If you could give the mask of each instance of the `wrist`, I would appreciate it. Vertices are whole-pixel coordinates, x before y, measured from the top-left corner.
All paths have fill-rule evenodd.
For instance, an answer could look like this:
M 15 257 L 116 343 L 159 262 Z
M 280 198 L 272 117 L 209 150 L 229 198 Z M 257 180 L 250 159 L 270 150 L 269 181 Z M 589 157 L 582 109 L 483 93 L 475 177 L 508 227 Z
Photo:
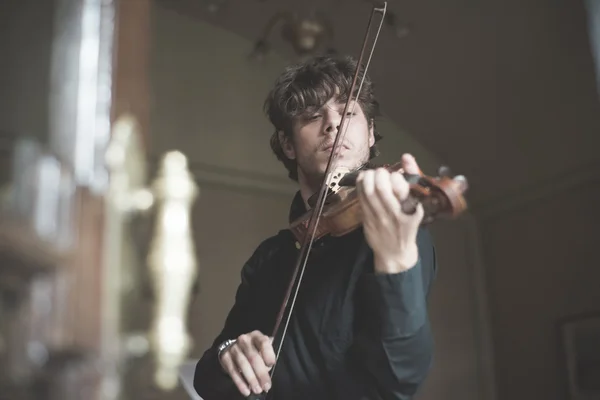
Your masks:
M 414 267 L 418 261 L 418 250 L 416 244 L 413 248 L 391 255 L 374 253 L 374 268 L 377 273 L 384 273 L 391 274 L 404 272 Z
M 221 343 L 217 348 L 217 358 L 220 364 L 222 365 L 221 360 L 222 355 L 232 346 L 236 343 L 237 339 L 228 339 Z

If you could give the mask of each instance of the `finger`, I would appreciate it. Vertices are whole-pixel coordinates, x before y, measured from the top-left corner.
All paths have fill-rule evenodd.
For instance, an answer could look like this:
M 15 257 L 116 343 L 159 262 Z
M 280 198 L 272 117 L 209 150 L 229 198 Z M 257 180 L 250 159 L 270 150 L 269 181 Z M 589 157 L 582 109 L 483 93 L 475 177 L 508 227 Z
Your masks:
M 400 215 L 399 204 L 398 200 L 395 198 L 391 188 L 390 175 L 386 169 L 381 168 L 373 171 L 370 175 L 365 178 L 366 190 L 374 193 L 370 196 L 366 196 L 363 200 L 363 207 L 366 217 L 363 223 L 365 223 L 367 228 L 376 227 L 380 229 L 388 227 L 395 219 L 394 214 Z
M 259 384 L 263 390 L 268 391 L 271 386 L 271 378 L 269 374 L 269 368 L 267 365 L 273 365 L 275 361 L 275 357 L 270 340 L 267 336 L 262 335 L 254 337 L 254 348 L 246 355 L 253 368 Z M 269 361 L 264 360 L 266 355 L 269 359 Z
M 238 370 L 238 368 L 232 358 L 229 350 L 221 356 L 221 363 L 225 371 L 227 372 L 238 389 L 244 396 L 250 396 L 251 391 L 245 380 L 242 377 Z
M 244 377 L 252 390 L 258 395 L 262 390 L 256 374 L 260 368 L 260 366 L 257 360 L 258 358 L 262 364 L 262 359 L 254 347 L 253 338 L 257 335 L 262 334 L 258 331 L 255 331 L 248 334 L 244 334 L 239 337 L 234 347 L 236 351 L 234 358 L 237 364 L 237 368 L 241 370 Z
M 419 202 L 416 207 L 416 209 L 414 215 L 416 218 L 416 220 L 420 222 L 424 217 L 424 213 L 425 214 L 423 205 Z
M 398 200 L 403 201 L 407 198 L 410 190 L 410 188 L 407 182 L 401 174 L 397 172 L 391 173 L 391 182 L 392 190 L 394 194 Z
M 402 159 L 402 163 L 405 173 L 410 174 L 416 175 L 420 175 L 422 174 L 420 169 L 417 163 L 415 158 L 410 154 L 406 153 L 408 154 L 403 154 Z
M 366 176 L 370 175 L 371 171 L 361 171 L 357 177 L 355 185 L 358 196 L 361 201 L 366 197 L 365 188 L 365 177 L 368 181 L 369 178 Z
M 420 205 L 418 199 L 413 197 L 409 196 L 410 192 L 410 186 L 402 176 L 398 173 L 394 173 L 392 176 L 392 183 L 393 191 L 395 195 L 400 201 L 401 207 L 401 211 L 406 214 L 410 215 L 414 215 L 416 211 L 417 206 Z
M 275 353 L 273 347 L 273 342 L 274 338 L 265 335 L 260 331 L 256 330 L 251 333 L 252 343 L 253 348 L 259 353 L 262 358 L 264 365 L 269 369 L 275 364 L 276 360 Z
M 368 170 L 361 173 L 359 182 L 357 182 L 357 191 L 359 196 L 359 200 L 361 205 L 361 211 L 364 217 L 363 221 L 367 228 L 369 228 L 369 223 L 375 220 L 374 219 L 375 212 L 372 206 L 371 201 L 371 197 L 373 196 L 374 188 L 374 170 Z
M 400 216 L 401 211 L 400 208 L 400 203 L 393 190 L 392 185 L 392 176 L 396 176 L 403 180 L 405 179 L 399 174 L 390 174 L 386 169 L 378 169 L 375 174 L 375 190 L 377 197 L 374 202 L 374 206 L 379 208 L 379 217 L 387 223 L 390 218 L 394 218 Z
M 256 376 L 255 371 L 245 352 L 241 349 L 243 348 L 236 347 L 235 351 L 232 351 L 232 356 L 235 361 L 236 366 L 238 371 L 240 371 L 243 377 L 251 389 L 254 393 L 259 394 L 263 391 Z
M 255 339 L 255 345 L 262 357 L 265 365 L 270 369 L 274 365 L 276 361 L 276 356 L 273 347 L 272 342 L 272 338 L 265 336 L 260 336 Z
M 374 170 L 370 169 L 369 170 L 361 171 L 358 176 L 356 182 L 357 189 L 365 196 L 370 196 L 373 192 L 373 186 Z

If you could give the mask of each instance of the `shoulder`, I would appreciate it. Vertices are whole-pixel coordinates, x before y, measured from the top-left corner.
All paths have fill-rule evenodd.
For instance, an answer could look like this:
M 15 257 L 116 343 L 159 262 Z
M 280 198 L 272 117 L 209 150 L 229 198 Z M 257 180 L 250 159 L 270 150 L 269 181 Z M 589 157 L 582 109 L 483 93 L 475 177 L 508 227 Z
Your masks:
M 293 234 L 288 230 L 280 230 L 279 232 L 262 240 L 255 249 L 250 257 L 245 264 L 242 270 L 242 274 L 247 276 L 252 275 L 265 268 L 283 251 L 289 250 L 294 246 L 295 242 L 293 238 Z
M 254 253 L 254 256 L 259 257 L 265 257 L 269 258 L 274 256 L 278 253 L 282 251 L 288 250 L 294 247 L 295 243 L 295 239 L 292 233 L 289 229 L 282 229 L 276 233 L 262 240 L 257 247 Z

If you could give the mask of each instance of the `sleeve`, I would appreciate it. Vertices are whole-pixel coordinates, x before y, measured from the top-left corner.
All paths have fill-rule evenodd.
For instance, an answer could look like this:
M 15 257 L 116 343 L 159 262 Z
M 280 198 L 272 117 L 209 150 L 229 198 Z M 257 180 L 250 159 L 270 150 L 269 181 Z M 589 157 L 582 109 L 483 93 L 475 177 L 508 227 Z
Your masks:
M 242 334 L 254 330 L 248 310 L 251 308 L 254 289 L 253 283 L 262 263 L 264 242 L 243 266 L 241 273 L 241 281 L 236 292 L 234 304 L 227 316 L 223 329 L 215 339 L 211 347 L 206 350 L 196 366 L 194 377 L 194 388 L 203 400 L 240 399 L 244 398 L 240 393 L 228 374 L 224 372 L 217 357 L 218 347 L 224 340 L 236 338 Z
M 437 269 L 435 248 L 428 232 L 422 229 L 419 234 L 419 260 L 414 267 L 404 272 L 395 274 L 376 274 L 371 271 L 365 274 L 360 288 L 359 299 L 364 322 L 358 327 L 355 339 L 355 364 L 365 385 L 375 398 L 403 400 L 412 398 L 425 379 L 431 367 L 433 356 L 433 339 L 429 321 L 427 306 L 427 297 Z

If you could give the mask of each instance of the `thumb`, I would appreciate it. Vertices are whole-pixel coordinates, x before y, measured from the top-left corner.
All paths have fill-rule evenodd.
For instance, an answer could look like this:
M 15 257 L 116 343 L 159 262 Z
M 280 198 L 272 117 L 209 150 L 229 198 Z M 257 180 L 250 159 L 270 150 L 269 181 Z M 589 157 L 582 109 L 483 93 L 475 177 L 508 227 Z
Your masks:
M 402 163 L 404 171 L 408 174 L 417 175 L 422 175 L 422 173 L 418 166 L 418 165 L 414 157 L 410 154 L 403 154 L 402 159 Z

